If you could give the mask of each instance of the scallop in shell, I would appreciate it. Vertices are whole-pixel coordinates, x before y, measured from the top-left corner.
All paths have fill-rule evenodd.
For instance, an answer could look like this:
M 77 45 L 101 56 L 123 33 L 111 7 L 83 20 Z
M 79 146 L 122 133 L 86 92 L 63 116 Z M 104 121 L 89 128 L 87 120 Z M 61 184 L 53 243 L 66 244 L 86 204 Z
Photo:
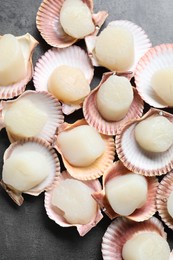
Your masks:
M 38 137 L 43 139 L 49 142 L 52 142 L 56 131 L 59 126 L 64 120 L 60 103 L 53 96 L 48 93 L 42 91 L 38 92 L 29 90 L 24 92 L 21 96 L 14 100 L 6 101 L 2 102 L 1 120 L 2 124 L 1 127 L 5 127 L 9 138 L 11 142 L 19 140 L 23 138 L 32 137 Z
M 173 105 L 172 93 L 173 85 L 173 76 L 172 78 L 173 70 L 173 44 L 162 44 L 152 48 L 145 53 L 141 58 L 138 63 L 136 67 L 134 76 L 135 78 L 136 87 L 140 96 L 141 96 L 143 100 L 151 106 L 158 108 L 162 108 L 170 106 L 171 108 Z
M 80 236 L 84 236 L 88 232 L 102 219 L 103 215 L 102 215 L 98 205 L 94 201 L 91 196 L 92 193 L 100 190 L 101 188 L 100 182 L 98 180 L 82 181 L 77 180 L 70 176 L 68 172 L 64 171 L 57 179 L 56 183 L 53 184 L 51 189 L 45 193 L 45 206 L 47 214 L 49 218 L 55 221 L 59 226 L 66 227 L 75 226 L 79 232 Z M 82 196 L 80 195 L 82 191 Z M 61 193 L 61 196 L 58 195 Z
M 60 173 L 60 165 L 58 157 L 56 153 L 52 147 L 45 141 L 41 139 L 37 138 L 28 138 L 14 143 L 9 146 L 5 152 L 4 157 L 4 162 L 3 166 L 2 175 L 1 186 L 5 189 L 8 194 L 14 201 L 18 206 L 22 205 L 23 201 L 22 192 L 30 195 L 37 196 L 42 192 L 49 189 L 52 184 Z
M 16 96 L 18 96 L 25 91 L 26 85 L 31 79 L 33 74 L 32 59 L 32 55 L 34 50 L 38 43 L 37 40 L 28 33 L 22 36 L 16 37 L 10 34 L 5 34 L 7 35 L 0 36 L 1 60 L 3 66 L 2 66 L 0 72 L 1 81 L 0 79 L 0 99 L 10 99 Z M 8 53 L 11 59 L 6 59 L 6 53 Z M 4 51 L 8 47 L 8 52 Z
M 165 176 L 164 177 L 159 184 L 157 192 L 156 202 L 156 206 L 160 216 L 163 222 L 171 229 L 173 229 L 173 222 L 172 205 L 172 201 L 173 183 L 173 173 L 172 171 Z
M 121 215 L 129 219 L 136 221 L 143 221 L 148 219 L 154 215 L 156 211 L 155 201 L 158 183 L 156 177 L 148 178 L 131 172 L 123 165 L 121 161 L 116 161 L 105 173 L 103 176 L 103 187 L 102 191 L 94 193 L 92 195 L 107 215 L 112 219 Z
M 37 13 L 36 20 L 36 25 L 42 36 L 48 44 L 54 47 L 63 48 L 67 47 L 75 43 L 78 39 L 66 33 L 62 27 L 60 18 L 61 10 L 66 0 L 57 0 L 53 1 L 49 0 L 44 0 L 41 4 Z M 96 14 L 93 14 L 93 1 L 91 0 L 79 1 L 73 2 L 68 4 L 69 8 L 74 8 L 74 9 L 68 10 L 65 14 L 69 13 L 68 17 L 75 14 L 74 4 L 78 4 L 84 7 L 84 11 L 80 10 L 83 8 L 77 8 L 78 15 L 76 16 L 77 20 L 84 12 L 84 16 L 88 16 L 89 18 L 89 22 L 94 29 L 87 33 L 96 34 L 108 15 L 106 11 L 101 11 Z M 81 19 L 81 23 L 78 22 L 77 28 L 84 27 L 83 29 L 88 27 L 81 24 L 86 22 L 88 19 Z M 70 24 L 70 26 L 75 23 L 75 19 L 70 18 L 73 20 Z M 71 27 L 74 29 L 74 26 Z
M 85 120 L 81 119 L 72 124 L 63 123 L 59 129 L 56 140 L 54 144 L 55 149 L 61 154 L 63 162 L 70 175 L 75 178 L 81 180 L 90 180 L 99 178 L 105 171 L 113 162 L 115 154 L 115 149 L 113 137 L 111 137 L 97 133 L 95 129 L 89 126 Z
M 121 120 L 115 121 L 109 121 L 103 118 L 98 109 L 96 100 L 98 91 L 109 78 L 115 75 L 111 72 L 106 72 L 108 73 L 104 73 L 101 81 L 99 85 L 94 89 L 91 92 L 85 99 L 83 105 L 83 111 L 85 119 L 88 123 L 90 125 L 96 129 L 99 132 L 103 134 L 110 135 L 116 135 L 118 131 L 118 129 L 122 127 L 126 122 L 135 118 L 138 118 L 142 116 L 144 105 L 142 100 L 138 94 L 135 88 L 133 88 L 133 100 L 131 104 L 128 109 L 128 111 L 125 116 Z M 128 72 L 127 74 L 118 74 L 120 79 L 125 77 L 129 78 L 131 74 L 129 76 Z
M 172 256 L 170 252 L 169 246 L 166 240 L 167 239 L 167 235 L 164 229 L 162 222 L 157 219 L 158 218 L 153 217 L 148 220 L 141 222 L 136 222 L 129 220 L 125 218 L 118 218 L 113 221 L 108 227 L 103 237 L 102 242 L 102 255 L 104 260 L 114 260 L 112 259 L 120 260 L 124 259 L 122 256 L 122 252 L 125 244 L 136 236 L 146 234 L 152 235 L 155 237 L 159 238 L 159 241 L 161 241 L 161 245 L 165 244 L 163 245 L 165 246 L 160 248 L 160 245 L 155 246 L 155 248 L 153 251 L 149 244 L 147 248 L 140 251 L 144 251 L 143 252 L 141 256 L 146 256 L 149 248 L 150 249 L 155 257 L 154 252 L 158 253 L 159 252 L 163 255 L 162 250 L 160 251 L 162 252 L 158 251 L 163 248 L 165 253 L 164 258 L 167 254 L 168 256 L 164 259 L 169 259 L 169 255 L 170 255 L 170 260 Z M 139 247 L 135 247 L 136 249 L 136 253 L 135 258 L 137 255 L 137 250 L 141 250 L 140 249 Z M 150 259 L 147 257 L 145 258 L 140 258 L 143 259 Z M 157 258 L 152 258 L 152 259 L 156 259 Z M 152 242 L 151 245 L 153 244 Z
M 50 79 L 54 73 L 56 73 L 55 77 L 57 78 L 57 69 L 61 73 L 59 77 L 59 81 L 55 84 L 55 90 L 60 88 L 65 91 L 66 86 L 66 92 L 62 94 L 64 94 L 66 98 L 65 102 L 62 101 L 65 99 L 61 100 L 60 99 L 56 92 L 55 95 L 62 103 L 62 109 L 64 114 L 70 114 L 75 110 L 81 108 L 85 96 L 89 94 L 90 90 L 89 85 L 93 77 L 94 70 L 86 53 L 83 49 L 78 46 L 71 46 L 64 49 L 56 49 L 54 48 L 49 50 L 40 58 L 36 64 L 33 79 L 34 85 L 37 91 L 49 91 L 49 85 Z M 82 80 L 79 74 L 77 78 L 78 73 L 82 74 Z M 65 83 L 62 89 L 61 85 Z M 67 101 L 67 96 L 70 98 Z M 62 71 L 63 69 L 63 75 Z M 76 72 L 76 74 L 73 73 Z
M 151 108 L 142 118 L 133 120 L 122 127 L 121 132 L 120 130 L 115 139 L 116 149 L 119 158 L 128 169 L 142 175 L 149 176 L 157 176 L 162 175 L 167 173 L 171 170 L 173 165 L 172 154 L 173 148 L 172 141 L 172 126 L 173 118 L 172 114 L 166 112 L 158 109 Z M 141 141 L 144 140 L 143 144 L 147 145 L 150 150 L 145 150 L 137 141 L 135 133 L 136 129 L 136 126 L 140 124 L 141 122 L 145 122 L 145 124 L 142 123 L 143 129 L 145 133 L 142 138 L 142 130 L 141 133 Z M 153 148 L 157 148 L 156 147 L 160 150 L 154 152 Z M 169 148 L 166 151 L 162 150 L 163 147 Z M 159 123 L 160 118 L 163 119 L 161 123 Z
M 102 48 L 102 55 L 104 54 L 103 49 L 104 45 L 107 50 L 110 50 L 109 57 L 105 56 L 100 62 L 96 53 L 96 44 L 100 36 L 88 36 L 85 38 L 86 44 L 88 51 L 88 53 L 94 66 L 103 66 L 107 68 L 112 71 L 120 72 L 124 71 L 130 71 L 134 72 L 136 65 L 139 60 L 144 54 L 151 46 L 150 40 L 142 28 L 133 23 L 129 21 L 123 20 L 118 20 L 116 21 L 111 21 L 108 25 L 102 32 L 103 43 L 103 45 L 101 40 L 100 43 L 100 51 Z M 126 56 L 122 56 L 118 54 L 122 45 L 126 50 L 127 48 Z M 113 53 L 115 53 L 115 58 L 113 58 Z M 115 34 L 115 37 L 111 36 Z M 126 44 L 128 40 L 129 44 Z M 119 59 L 116 59 L 118 55 Z M 105 64 L 105 60 L 109 60 L 106 62 Z M 120 35 L 122 37 L 119 37 L 119 33 Z M 127 60 L 129 60 L 128 65 Z M 110 38 L 108 41 L 108 37 Z M 112 61 L 110 64 L 110 60 Z M 123 51 L 124 54 L 124 48 Z M 131 53 L 131 55 L 128 54 Z

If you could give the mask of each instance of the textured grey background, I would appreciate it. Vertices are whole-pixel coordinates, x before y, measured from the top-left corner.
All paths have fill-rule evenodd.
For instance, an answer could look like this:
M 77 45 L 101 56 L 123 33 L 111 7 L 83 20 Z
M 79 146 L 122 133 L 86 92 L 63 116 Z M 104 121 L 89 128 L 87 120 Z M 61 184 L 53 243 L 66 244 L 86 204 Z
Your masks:
M 101 260 L 102 258 L 100 249 L 102 237 L 110 221 L 105 215 L 101 222 L 84 237 L 79 237 L 75 228 L 62 228 L 57 225 L 47 217 L 43 204 L 44 198 L 43 194 L 38 197 L 25 196 L 25 202 L 21 207 L 17 207 L 8 197 L 6 193 L 0 188 L 0 259 L 3 260 L 58 260 L 67 260 L 65 259 L 76 260 L 80 259 L 87 260 Z M 110 13 L 105 25 L 110 21 L 120 19 L 130 20 L 143 28 L 146 32 L 154 45 L 173 42 L 173 0 L 144 0 L 112 0 L 108 1 L 100 0 L 95 0 L 95 12 L 101 10 L 106 10 Z M 44 41 L 39 34 L 35 25 L 35 19 L 38 8 L 42 0 L 0 0 L 0 34 L 11 33 L 17 36 L 28 32 L 34 36 L 40 43 L 34 54 L 34 65 L 37 60 L 46 50 L 50 48 Z M 7 139 L 4 129 L 0 134 L 0 161 L 1 171 L 3 154 L 4 150 L 8 147 L 9 143 Z M 102 69 L 96 69 L 95 77 L 92 83 L 93 88 L 98 83 L 101 77 Z M 173 238 L 173 231 L 168 231 L 168 238 L 172 249 L 172 244 L 171 235 Z M 27 88 L 32 88 L 32 81 Z

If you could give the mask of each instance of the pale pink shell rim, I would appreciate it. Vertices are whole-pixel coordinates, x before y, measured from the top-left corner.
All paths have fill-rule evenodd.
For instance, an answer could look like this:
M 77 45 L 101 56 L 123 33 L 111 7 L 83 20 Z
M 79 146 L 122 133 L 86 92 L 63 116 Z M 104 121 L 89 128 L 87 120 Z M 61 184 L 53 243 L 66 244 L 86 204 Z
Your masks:
M 141 97 L 146 103 L 155 108 L 161 108 L 159 109 L 170 107 L 164 103 L 165 102 L 160 99 L 159 99 L 152 88 L 150 88 L 149 82 L 142 83 L 144 79 L 145 80 L 146 80 L 146 76 L 142 76 L 142 74 L 146 73 L 149 65 L 152 65 L 152 68 L 150 68 L 150 78 L 148 75 L 147 82 L 151 77 L 153 72 L 160 68 L 161 69 L 165 63 L 167 67 L 169 64 L 173 65 L 169 56 L 169 60 L 165 55 L 165 58 L 162 57 L 165 53 L 170 52 L 169 55 L 171 54 L 173 57 L 173 44 L 169 43 L 162 43 L 164 44 L 157 45 L 151 48 L 142 56 L 137 65 L 134 73 L 134 77 L 137 91 Z M 155 58 L 157 58 L 157 62 L 156 63 Z M 156 64 L 152 63 L 154 61 Z M 148 71 L 147 76 L 149 72 L 149 71 Z
M 152 44 L 146 32 L 139 26 L 131 21 L 127 20 L 115 20 L 108 23 L 107 26 L 121 26 L 126 28 L 130 30 L 134 37 L 135 48 L 136 53 L 134 62 L 132 66 L 130 67 L 128 71 L 132 71 L 132 73 L 133 75 L 137 64 L 140 59 L 152 46 Z M 85 40 L 89 56 L 93 65 L 97 67 L 99 66 L 104 67 L 100 65 L 94 53 L 94 52 L 96 37 L 95 35 L 91 35 L 86 37 Z M 142 37 L 142 41 L 141 39 Z
M 138 145 L 136 143 L 134 137 L 134 128 L 137 123 L 152 115 L 161 115 L 166 116 L 172 123 L 173 119 L 173 115 L 169 113 L 159 109 L 154 108 L 150 108 L 150 110 L 139 119 L 136 119 L 129 122 L 124 126 L 122 128 L 120 132 L 116 135 L 115 140 L 116 151 L 119 159 L 123 162 L 124 166 L 128 168 L 130 170 L 139 174 L 150 177 L 164 175 L 171 171 L 171 170 L 173 166 L 173 159 L 170 154 L 173 148 L 173 146 L 170 147 L 169 150 L 156 156 L 157 162 L 160 161 L 159 158 L 164 158 L 162 157 L 168 155 L 169 159 L 167 162 L 167 157 L 162 164 L 162 165 L 156 167 L 156 163 L 155 163 L 155 167 L 151 168 L 152 167 L 145 168 L 138 164 L 138 160 L 143 161 L 145 160 L 145 165 L 148 165 L 149 162 L 147 161 L 151 156 L 152 155 L 148 156 L 148 152 L 145 156 L 145 152 L 140 149 Z M 125 139 L 125 143 L 129 145 L 133 140 L 133 144 L 136 146 L 131 148 L 131 154 L 135 160 L 133 163 L 131 160 L 131 158 L 129 158 L 130 154 L 127 149 L 129 149 L 122 141 L 124 137 L 125 133 L 127 135 Z M 152 162 L 150 159 L 150 163 L 154 163 L 154 159 L 152 159 Z M 128 138 L 130 134 L 130 139 L 128 139 Z M 140 157 L 136 157 L 139 156 L 140 154 Z
M 32 188 L 26 191 L 20 193 L 23 194 L 28 194 L 34 196 L 39 196 L 42 192 L 50 190 L 57 178 L 60 174 L 60 162 L 58 156 L 52 146 L 47 142 L 42 139 L 34 137 L 32 138 L 25 138 L 19 141 L 13 143 L 6 149 L 4 153 L 3 159 L 4 163 L 11 155 L 16 148 L 17 150 L 17 147 L 24 146 L 24 145 L 29 143 L 33 144 L 39 148 L 37 149 L 45 149 L 49 154 L 53 165 L 54 171 L 55 172 L 51 172 L 51 176 L 50 174 L 43 182 Z
M 101 136 L 105 142 L 106 146 L 105 152 L 93 163 L 90 166 L 86 167 L 77 167 L 73 166 L 70 164 L 68 162 L 64 157 L 61 151 L 61 150 L 56 142 L 56 139 L 54 142 L 54 147 L 60 154 L 65 167 L 70 175 L 74 178 L 84 181 L 97 179 L 103 175 L 107 168 L 108 169 L 112 164 L 114 159 L 115 153 L 115 146 L 113 137 L 104 135 L 101 134 Z M 81 125 L 86 125 L 88 124 L 84 118 L 78 120 L 72 124 L 68 124 L 66 123 L 60 127 L 59 132 L 69 130 L 67 129 L 72 128 Z
M 101 249 L 103 260 L 122 260 L 122 253 L 121 253 L 124 243 L 129 239 L 136 233 L 144 231 L 150 231 L 158 233 L 161 236 L 165 239 L 167 239 L 167 235 L 164 229 L 162 222 L 155 217 L 153 217 L 148 220 L 141 222 L 136 222 L 123 218 L 120 217 L 112 221 L 112 222 L 108 227 L 102 239 Z
M 64 117 L 62 112 L 62 108 L 60 102 L 56 99 L 49 93 L 44 91 L 41 91 L 27 90 L 18 97 L 16 98 L 17 99 L 4 101 L 0 104 L 2 105 L 1 118 L 3 125 L 6 129 L 8 137 L 11 143 L 12 143 L 19 140 L 19 139 L 23 139 L 23 137 L 21 138 L 12 133 L 10 133 L 6 127 L 4 120 L 4 114 L 3 110 L 5 109 L 5 105 L 8 104 L 15 102 L 20 99 L 28 95 L 36 95 L 39 99 L 39 95 L 45 98 L 49 102 L 53 115 L 52 113 L 52 118 L 49 117 L 49 122 L 51 119 L 51 122 L 45 124 L 47 125 L 45 126 L 37 137 L 49 142 L 49 143 L 53 143 L 55 134 L 57 130 L 57 129 L 64 121 Z M 47 131 L 45 132 L 44 128 L 45 129 L 46 127 Z
M 167 208 L 167 201 L 170 194 L 173 190 L 173 171 L 171 171 L 171 172 L 164 176 L 160 183 L 159 184 L 157 192 L 156 201 L 156 207 L 159 214 L 162 220 L 165 224 L 167 226 L 171 229 L 173 230 L 173 219 L 169 214 Z
M 158 181 L 156 177 L 148 177 L 144 176 L 147 182 L 148 188 L 148 192 L 147 199 L 145 203 L 140 209 L 136 209 L 133 213 L 127 216 L 122 216 L 115 212 L 112 208 L 106 196 L 106 192 L 105 187 L 107 182 L 113 178 L 116 178 L 117 176 L 121 176 L 127 173 L 131 173 L 122 163 L 121 161 L 115 161 L 111 167 L 107 170 L 103 176 L 102 183 L 103 189 L 99 192 L 93 194 L 93 196 L 100 206 L 104 211 L 104 212 L 110 219 L 114 219 L 118 217 L 122 217 L 138 222 L 144 221 L 150 219 L 156 212 L 156 205 L 155 201 L 157 190 L 158 185 Z
M 74 179 L 67 171 L 63 171 L 57 178 L 56 180 L 48 191 L 45 192 L 44 205 L 46 212 L 47 216 L 57 224 L 62 227 L 76 227 L 78 232 L 80 236 L 84 236 L 85 235 L 94 227 L 100 222 L 103 217 L 98 205 L 98 208 L 94 219 L 93 219 L 87 224 L 71 224 L 67 222 L 64 218 L 57 213 L 51 205 L 51 201 L 53 190 L 58 184 L 60 182 L 66 179 Z M 97 191 L 101 189 L 101 185 L 99 181 L 100 180 L 96 180 L 82 181 L 81 179 L 81 183 L 82 182 L 88 186 L 94 190 L 92 191 Z
M 96 129 L 99 133 L 111 136 L 113 136 L 117 134 L 120 128 L 130 120 L 141 117 L 143 113 L 144 107 L 144 103 L 140 96 L 138 94 L 135 88 L 133 87 L 134 98 L 130 107 L 126 115 L 122 120 L 113 122 L 106 121 L 100 114 L 97 108 L 96 102 L 96 98 L 97 92 L 105 80 L 105 78 L 109 77 L 112 73 L 105 73 L 105 74 L 99 85 L 94 89 L 91 92 L 85 99 L 83 105 L 83 111 L 84 117 L 88 124 Z

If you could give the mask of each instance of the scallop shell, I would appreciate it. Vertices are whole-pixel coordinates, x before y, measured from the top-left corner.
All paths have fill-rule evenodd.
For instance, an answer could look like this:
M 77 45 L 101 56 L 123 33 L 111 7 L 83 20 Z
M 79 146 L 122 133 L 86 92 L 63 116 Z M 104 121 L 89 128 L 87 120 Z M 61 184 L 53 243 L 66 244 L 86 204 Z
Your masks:
M 142 28 L 135 24 L 127 20 L 117 20 L 109 23 L 107 26 L 122 26 L 123 28 L 127 28 L 132 34 L 134 38 L 135 58 L 133 66 L 129 69 L 130 71 L 134 72 L 134 71 L 139 60 L 151 47 L 151 43 L 147 35 Z M 85 40 L 89 56 L 94 66 L 100 66 L 94 54 L 94 50 L 95 46 L 96 36 L 90 35 L 92 36 L 89 36 L 85 37 Z
M 70 36 L 64 32 L 60 23 L 59 17 L 61 8 L 64 2 L 64 0 L 43 0 L 38 10 L 36 18 L 36 24 L 37 28 L 41 34 L 41 35 L 48 44 L 54 47 L 63 48 L 67 47 L 75 43 L 78 39 L 76 39 Z M 95 23 L 96 27 L 95 32 L 92 34 L 96 34 L 108 15 L 106 11 L 102 11 L 95 14 L 93 14 L 93 22 Z M 91 0 L 84 0 L 83 2 L 87 4 L 92 14 L 93 12 L 93 1 Z
M 162 175 L 168 173 L 172 169 L 173 165 L 173 159 L 172 155 L 173 151 L 173 144 L 166 152 L 160 153 L 152 153 L 146 152 L 139 147 L 135 139 L 134 132 L 135 126 L 141 121 L 148 117 L 162 115 L 172 122 L 173 122 L 173 115 L 162 110 L 156 109 L 151 108 L 141 119 L 137 119 L 127 123 L 121 130 L 117 135 L 115 139 L 116 149 L 119 158 L 127 168 L 131 171 L 147 176 L 157 176 Z
M 62 109 L 60 104 L 58 100 L 56 99 L 50 94 L 46 92 L 42 91 L 38 92 L 30 90 L 29 90 L 27 91 L 26 91 L 20 96 L 17 99 L 8 101 L 3 101 L 2 104 L 1 120 L 2 120 L 4 127 L 6 127 L 4 122 L 3 121 L 4 119 L 4 115 L 6 111 L 10 106 L 13 102 L 17 102 L 17 100 L 22 99 L 26 99 L 27 98 L 37 105 L 39 108 L 47 112 L 48 114 L 48 118 L 47 122 L 44 127 L 40 133 L 37 137 L 41 138 L 51 143 L 53 141 L 55 133 L 58 127 L 64 122 L 64 118 L 62 113 Z M 9 138 L 10 142 L 14 142 L 22 138 L 24 138 L 19 136 L 12 133 L 6 128 L 7 133 Z
M 143 222 L 134 222 L 125 218 L 118 218 L 113 221 L 108 227 L 103 237 L 102 242 L 101 248 L 103 259 L 104 260 L 122 260 L 122 248 L 126 241 L 130 239 L 135 233 L 148 231 L 149 232 L 155 232 L 161 236 L 165 239 L 167 238 L 167 234 L 164 232 L 164 228 L 162 224 L 157 218 L 153 217 Z
M 144 104 L 142 100 L 138 94 L 135 88 L 133 88 L 134 94 L 134 98 L 132 103 L 127 114 L 126 115 L 122 120 L 113 122 L 107 121 L 101 116 L 97 108 L 96 99 L 97 92 L 103 83 L 114 73 L 110 72 L 107 72 L 109 73 L 104 73 L 101 81 L 99 85 L 94 89 L 91 92 L 85 99 L 83 105 L 83 112 L 85 119 L 89 125 L 93 127 L 99 132 L 106 135 L 116 135 L 118 131 L 118 129 L 122 127 L 125 123 L 132 119 L 141 117 L 143 112 L 144 106 Z M 129 77 L 128 73 L 126 76 Z
M 106 170 L 113 162 L 115 154 L 115 147 L 113 138 L 105 135 L 101 135 L 101 136 L 105 142 L 106 146 L 105 152 L 93 163 L 87 167 L 77 167 L 73 166 L 70 164 L 68 162 L 64 157 L 56 141 L 55 140 L 54 147 L 60 154 L 61 154 L 63 162 L 67 170 L 71 176 L 79 180 L 91 180 L 96 179 L 103 175 Z M 58 129 L 59 133 L 63 131 L 66 131 L 81 125 L 87 125 L 87 122 L 83 119 L 81 119 L 72 124 L 69 124 L 65 123 Z
M 56 68 L 62 65 L 66 65 L 80 69 L 84 74 L 86 79 L 90 85 L 90 83 L 93 77 L 94 71 L 94 70 L 86 53 L 83 49 L 78 46 L 70 46 L 70 47 L 63 49 L 61 49 L 53 48 L 49 50 L 40 58 L 36 64 L 33 79 L 34 85 L 36 90 L 39 91 L 48 91 L 48 81 L 51 74 Z M 75 110 L 81 108 L 81 105 L 79 106 L 63 104 L 62 109 L 64 114 L 69 114 L 73 112 Z
M 117 176 L 122 176 L 126 174 L 131 172 L 123 165 L 121 161 L 116 161 L 106 172 L 103 176 L 103 190 L 100 192 L 95 193 L 92 195 L 96 201 L 97 201 L 100 206 L 108 216 L 111 220 L 112 219 L 119 216 L 112 208 L 106 196 L 105 190 L 105 186 L 108 181 L 113 178 Z M 140 208 L 135 210 L 133 213 L 125 217 L 127 218 L 138 222 L 143 221 L 148 219 L 154 215 L 156 211 L 155 199 L 158 185 L 158 181 L 156 177 L 148 178 L 146 176 L 146 180 L 148 184 L 148 193 L 147 200 L 144 206 Z
M 60 173 L 60 165 L 58 157 L 56 153 L 52 147 L 51 148 L 50 144 L 43 140 L 38 138 L 27 138 L 20 141 L 14 143 L 9 146 L 6 150 L 4 154 L 4 159 L 3 157 L 4 162 L 14 153 L 17 151 L 22 153 L 32 149 L 32 150 L 37 151 L 45 155 L 51 165 L 51 171 L 49 175 L 43 182 L 29 190 L 24 192 L 23 193 L 28 194 L 33 196 L 37 196 L 45 190 L 49 190 L 52 185 Z M 20 206 L 23 204 L 24 200 L 22 193 L 14 189 L 14 188 L 7 185 L 1 180 L 0 185 L 5 189 L 8 194 L 17 205 Z
M 164 177 L 160 183 L 158 187 L 157 195 L 156 200 L 156 206 L 160 216 L 163 222 L 171 229 L 173 229 L 173 219 L 169 214 L 167 208 L 167 200 L 169 197 L 169 196 L 173 190 L 173 172 L 171 171 L 170 173 L 165 176 Z
M 136 67 L 134 78 L 135 76 L 135 79 L 136 87 L 139 93 L 143 100 L 151 106 L 158 108 L 163 108 L 168 106 L 157 96 L 151 86 L 151 79 L 153 74 L 160 69 L 162 69 L 168 67 L 173 66 L 173 44 L 162 44 L 157 46 L 156 46 L 147 51 L 144 56 L 140 59 Z
M 27 73 L 25 77 L 23 79 L 16 83 L 8 86 L 0 86 L 0 99 L 10 99 L 14 97 L 18 96 L 25 91 L 26 85 L 31 79 L 33 74 L 32 55 L 35 48 L 38 44 L 38 41 L 28 33 L 22 36 L 16 37 L 19 41 L 21 44 L 22 50 L 25 60 L 28 64 L 27 69 Z M 0 37 L 1 39 L 1 35 Z
M 66 179 L 74 179 L 67 173 L 69 172 L 65 171 L 58 177 L 57 182 L 52 185 L 52 189 L 46 192 L 45 195 L 45 206 L 46 212 L 50 219 L 51 219 L 54 221 L 59 225 L 63 227 L 68 227 L 75 226 L 77 229 L 81 237 L 82 236 L 83 236 L 88 232 L 95 226 L 97 225 L 97 224 L 103 217 L 99 208 L 99 206 L 95 217 L 95 218 L 90 221 L 89 223 L 84 225 L 80 224 L 69 224 L 63 217 L 56 209 L 56 207 L 51 205 L 51 201 L 53 190 L 59 183 Z M 100 182 L 97 180 L 96 180 L 84 181 L 82 182 L 94 190 L 93 191 L 99 191 L 101 188 Z

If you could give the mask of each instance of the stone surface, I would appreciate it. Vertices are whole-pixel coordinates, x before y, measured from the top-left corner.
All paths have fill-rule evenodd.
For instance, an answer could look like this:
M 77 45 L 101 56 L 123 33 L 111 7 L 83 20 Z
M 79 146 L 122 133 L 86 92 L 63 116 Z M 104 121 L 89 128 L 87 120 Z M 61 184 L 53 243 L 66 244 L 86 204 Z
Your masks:
M 48 218 L 45 211 L 43 202 L 44 198 L 43 194 L 38 197 L 25 196 L 25 202 L 21 207 L 17 207 L 10 199 L 4 191 L 0 187 L 0 260 L 11 260 L 15 259 L 22 260 L 77 260 L 81 259 L 86 260 L 101 260 L 101 243 L 102 237 L 110 221 L 105 215 L 103 220 L 82 239 L 74 228 L 61 228 Z M 111 0 L 107 1 L 103 0 L 95 0 L 94 11 L 105 10 L 109 11 L 109 16 L 104 26 L 110 21 L 119 19 L 132 21 L 142 27 L 146 32 L 154 45 L 173 42 L 172 23 L 173 0 L 169 0 L 165 1 L 161 0 L 154 1 L 146 0 L 123 0 L 119 1 Z M 34 36 L 40 43 L 34 54 L 34 65 L 39 57 L 50 48 L 42 38 L 36 28 L 35 21 L 36 13 L 42 0 L 8 0 L 4 1 L 0 0 L 0 34 L 11 33 L 15 35 L 21 35 L 28 32 Z M 5 130 L 0 132 L 0 169 L 2 169 L 3 153 L 9 144 Z M 105 71 L 99 67 L 95 71 L 95 78 L 92 83 L 93 88 L 101 80 L 101 73 Z M 172 242 L 171 237 L 172 231 L 169 231 L 168 236 L 169 241 L 172 248 Z M 32 82 L 30 82 L 27 88 L 33 88 Z M 82 116 L 81 111 L 77 115 Z M 73 115 L 75 120 L 76 114 Z

